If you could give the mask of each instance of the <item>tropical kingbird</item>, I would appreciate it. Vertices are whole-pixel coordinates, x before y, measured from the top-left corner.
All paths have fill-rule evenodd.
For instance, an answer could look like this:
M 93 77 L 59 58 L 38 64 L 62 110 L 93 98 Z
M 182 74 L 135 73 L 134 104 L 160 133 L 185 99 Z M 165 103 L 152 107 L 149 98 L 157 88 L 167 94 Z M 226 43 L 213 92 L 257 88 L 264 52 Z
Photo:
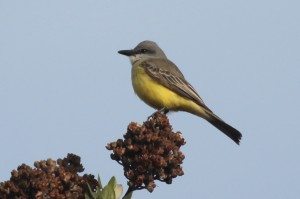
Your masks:
M 194 88 L 188 82 L 175 64 L 168 59 L 160 47 L 154 41 L 143 41 L 137 45 L 133 50 L 121 50 L 117 52 L 129 57 L 132 65 L 131 76 L 133 88 L 135 92 L 145 103 L 158 110 L 163 110 L 165 113 L 169 111 L 185 111 L 198 116 L 206 120 L 238 144 L 239 144 L 242 134 L 237 130 L 226 123 L 211 111 L 205 104 Z

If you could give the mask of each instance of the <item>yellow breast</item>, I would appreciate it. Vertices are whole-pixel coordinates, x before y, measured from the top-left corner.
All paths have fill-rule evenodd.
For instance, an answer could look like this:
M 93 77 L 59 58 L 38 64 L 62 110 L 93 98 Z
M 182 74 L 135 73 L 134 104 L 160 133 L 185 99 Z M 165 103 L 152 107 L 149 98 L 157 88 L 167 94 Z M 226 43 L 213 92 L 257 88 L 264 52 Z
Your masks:
M 174 111 L 182 110 L 190 112 L 189 109 L 194 109 L 199 106 L 190 100 L 179 95 L 169 89 L 158 83 L 147 74 L 143 68 L 135 64 L 132 68 L 132 83 L 135 93 L 146 103 L 156 109 L 167 108 Z

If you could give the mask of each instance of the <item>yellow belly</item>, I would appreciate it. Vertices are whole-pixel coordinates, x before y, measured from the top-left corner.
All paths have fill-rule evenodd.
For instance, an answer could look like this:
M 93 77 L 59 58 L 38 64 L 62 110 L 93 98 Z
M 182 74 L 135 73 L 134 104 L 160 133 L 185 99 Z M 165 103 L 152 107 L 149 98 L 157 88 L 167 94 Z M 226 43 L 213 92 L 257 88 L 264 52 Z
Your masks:
M 198 115 L 203 111 L 201 107 L 192 101 L 186 98 L 179 95 L 167 88 L 161 85 L 152 79 L 144 70 L 144 69 L 138 66 L 132 66 L 132 83 L 135 93 L 146 103 L 152 107 L 156 109 L 166 108 L 170 110 L 177 111 L 181 110 L 182 111 L 186 111 Z

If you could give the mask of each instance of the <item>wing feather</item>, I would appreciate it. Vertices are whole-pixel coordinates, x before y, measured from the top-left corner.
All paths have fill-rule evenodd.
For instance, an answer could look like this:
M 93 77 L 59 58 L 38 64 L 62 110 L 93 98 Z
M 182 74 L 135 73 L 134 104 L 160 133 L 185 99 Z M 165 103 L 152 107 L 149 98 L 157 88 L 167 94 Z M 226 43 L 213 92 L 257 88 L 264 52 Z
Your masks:
M 184 97 L 193 101 L 207 110 L 211 112 L 212 112 L 204 103 L 203 101 L 196 91 L 185 79 L 183 75 L 174 63 L 168 60 L 164 59 L 150 59 L 141 63 L 141 65 L 145 70 L 148 75 L 152 78 L 157 81 L 164 86 L 168 88 L 178 94 Z

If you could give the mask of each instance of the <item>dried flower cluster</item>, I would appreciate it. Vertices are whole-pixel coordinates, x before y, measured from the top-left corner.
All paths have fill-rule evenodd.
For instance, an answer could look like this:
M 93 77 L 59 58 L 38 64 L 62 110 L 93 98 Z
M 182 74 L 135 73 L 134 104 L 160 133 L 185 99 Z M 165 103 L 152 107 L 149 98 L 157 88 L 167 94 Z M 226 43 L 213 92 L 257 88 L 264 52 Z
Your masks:
M 98 184 L 97 180 L 95 180 L 93 175 L 87 175 L 79 176 L 77 172 L 82 172 L 84 169 L 80 161 L 80 157 L 73 154 L 68 154 L 66 158 L 55 161 L 50 159 L 46 160 L 38 161 L 34 163 L 35 169 L 23 164 L 11 172 L 11 177 L 9 181 L 0 183 L 0 199 L 20 198 L 23 199 L 39 198 L 37 199 L 48 198 L 63 199 L 84 198 L 84 194 L 88 192 L 87 182 L 94 190 Z
M 173 178 L 184 174 L 181 165 L 185 155 L 180 151 L 180 147 L 186 143 L 180 132 L 172 133 L 172 128 L 166 115 L 156 111 L 143 125 L 139 125 L 136 123 L 130 123 L 127 132 L 124 136 L 124 140 L 120 139 L 107 145 L 107 149 L 113 151 L 111 158 L 121 164 L 124 168 L 124 174 L 129 181 L 128 183 L 129 187 L 129 191 L 132 191 L 145 188 L 150 192 L 152 192 L 156 186 L 154 180 L 157 180 L 171 184 Z

